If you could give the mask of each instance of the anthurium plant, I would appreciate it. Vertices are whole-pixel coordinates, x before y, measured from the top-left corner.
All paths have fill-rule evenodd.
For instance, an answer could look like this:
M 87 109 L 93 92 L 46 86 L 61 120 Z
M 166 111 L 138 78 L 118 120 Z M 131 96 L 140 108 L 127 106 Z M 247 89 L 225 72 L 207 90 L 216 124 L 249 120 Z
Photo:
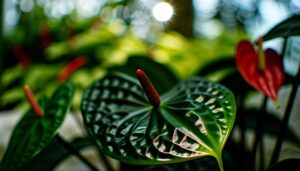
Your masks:
M 300 15 L 295 15 L 278 24 L 258 40 L 250 41 L 245 39 L 237 42 L 236 53 L 229 58 L 219 60 L 204 67 L 196 75 L 180 81 L 168 67 L 149 58 L 132 55 L 124 65 L 107 68 L 104 74 L 97 79 L 92 79 L 91 84 L 85 88 L 80 87 L 84 92 L 81 98 L 80 110 L 87 136 L 83 137 L 78 137 L 68 143 L 58 132 L 72 104 L 72 100 L 77 86 L 69 80 L 73 72 L 85 67 L 90 67 L 94 64 L 87 54 L 79 55 L 64 67 L 53 80 L 58 87 L 48 99 L 45 95 L 37 101 L 30 86 L 24 86 L 24 94 L 31 108 L 23 115 L 14 128 L 7 148 L 0 164 L 0 171 L 43 170 L 52 170 L 71 154 L 75 156 L 91 170 L 96 171 L 100 170 L 84 156 L 79 152 L 86 147 L 93 146 L 101 161 L 107 171 L 114 170 L 106 156 L 112 157 L 120 162 L 122 171 L 137 169 L 146 171 L 169 170 L 176 171 L 199 170 L 220 171 L 288 170 L 298 165 L 299 159 L 291 158 L 280 161 L 279 157 L 282 145 L 286 139 L 300 147 L 300 140 L 293 130 L 289 128 L 288 123 L 295 100 L 300 79 L 299 69 L 295 75 L 287 74 L 283 65 L 288 40 L 294 36 L 300 35 Z M 267 109 L 267 100 L 272 100 L 278 107 L 279 92 L 284 85 L 291 85 L 292 89 L 285 108 L 283 119 L 279 118 Z M 264 97 L 261 107 L 250 108 L 245 106 L 248 95 L 256 91 L 262 93 Z M 264 49 L 263 43 L 275 38 L 282 38 L 283 42 L 282 50 L 278 52 L 270 48 Z M 266 154 L 263 141 L 264 133 L 271 137 L 276 137 L 274 150 L 272 154 Z M 223 77 L 216 81 L 211 81 L 207 75 L 217 71 L 222 73 Z M 253 131 L 254 139 L 249 140 L 245 134 Z M 19 49 L 16 53 L 24 60 L 26 55 L 19 55 L 24 51 Z M 270 163 L 267 167 L 264 160 L 270 156 Z M 28 61 L 23 64 L 25 69 L 32 62 Z M 223 72 L 228 69 L 233 72 Z M 259 160 L 256 158 L 259 150 Z M 248 143 L 254 146 L 249 148 Z
M 138 69 L 136 72 L 139 82 L 135 79 L 126 75 L 120 74 L 112 74 L 94 82 L 91 86 L 85 93 L 83 97 L 81 109 L 86 127 L 89 133 L 96 143 L 100 150 L 112 157 L 116 158 L 124 162 L 136 164 L 155 164 L 172 163 L 184 161 L 206 156 L 212 156 L 216 158 L 219 164 L 220 169 L 223 170 L 222 157 L 222 150 L 233 126 L 234 122 L 236 109 L 234 97 L 230 90 L 221 85 L 198 77 L 194 77 L 184 81 L 175 86 L 171 90 L 160 97 L 156 90 L 146 75 L 142 70 Z
M 15 128 L 13 132 L 9 142 L 8 147 L 3 158 L 1 162 L 0 169 L 1 171 L 16 170 L 21 170 L 28 162 L 42 151 L 57 134 L 57 130 L 63 122 L 66 114 L 70 106 L 74 92 L 75 88 L 73 84 L 69 83 L 64 83 L 54 92 L 50 99 L 43 97 L 37 102 L 29 86 L 24 86 L 24 92 L 28 100 L 31 105 L 31 109 L 27 111 L 18 123 Z

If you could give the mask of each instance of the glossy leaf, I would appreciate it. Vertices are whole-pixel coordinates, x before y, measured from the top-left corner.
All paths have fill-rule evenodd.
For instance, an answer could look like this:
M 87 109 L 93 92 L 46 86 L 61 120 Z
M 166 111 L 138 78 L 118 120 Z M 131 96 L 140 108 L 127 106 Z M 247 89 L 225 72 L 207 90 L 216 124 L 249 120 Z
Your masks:
M 178 84 L 168 92 L 161 96 L 161 103 L 159 108 L 153 108 L 148 101 L 138 81 L 126 75 L 120 74 L 112 74 L 94 82 L 85 93 L 82 100 L 81 108 L 85 125 L 89 133 L 97 143 L 99 149 L 112 157 L 125 162 L 135 164 L 159 164 L 172 163 L 184 161 L 205 156 L 212 156 L 216 158 L 222 170 L 222 162 L 221 153 L 225 143 L 233 126 L 236 110 L 234 96 L 228 89 L 221 85 L 196 77 L 191 78 Z
M 74 88 L 73 84 L 66 83 L 62 85 L 53 93 L 52 97 L 48 100 L 45 98 L 41 99 L 39 103 L 43 111 L 43 115 L 40 119 L 35 115 L 32 109 L 31 109 L 23 116 L 14 129 L 11 137 L 9 143 L 8 147 L 1 162 L 0 171 L 10 171 L 19 170 L 35 156 L 43 150 L 56 134 L 57 130 L 60 126 L 64 120 L 66 114 L 70 106 L 71 101 L 74 93 Z
M 265 50 L 265 67 L 262 71 L 259 67 L 258 60 L 258 55 L 255 50 L 253 46 L 248 40 L 243 40 L 238 43 L 236 51 L 236 61 L 237 67 L 241 74 L 248 84 L 249 84 L 276 102 L 277 100 L 277 94 L 280 88 L 284 81 L 284 73 L 282 59 L 274 50 L 270 49 Z
M 278 24 L 275 26 L 268 32 L 263 36 L 264 41 L 279 37 L 297 36 L 300 35 L 300 15 L 294 15 Z

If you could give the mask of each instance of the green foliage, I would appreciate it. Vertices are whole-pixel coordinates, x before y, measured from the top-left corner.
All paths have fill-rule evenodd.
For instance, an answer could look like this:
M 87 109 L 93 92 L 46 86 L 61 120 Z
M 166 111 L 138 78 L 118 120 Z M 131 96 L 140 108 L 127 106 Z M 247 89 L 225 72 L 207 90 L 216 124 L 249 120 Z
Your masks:
M 81 109 L 86 127 L 89 133 L 95 141 L 100 150 L 113 157 L 125 162 L 139 164 L 158 164 L 179 162 L 205 156 L 212 156 L 216 158 L 219 164 L 221 169 L 223 169 L 221 153 L 226 141 L 233 126 L 235 117 L 235 102 L 233 94 L 226 88 L 216 83 L 211 82 L 198 77 L 194 77 L 180 83 L 161 97 L 161 106 L 157 109 L 152 108 L 148 102 L 138 82 L 134 79 L 128 76 L 120 74 L 107 75 L 102 79 L 95 81 L 85 93 L 83 97 Z
M 50 99 L 42 98 L 39 103 L 43 111 L 43 116 L 40 118 L 37 117 L 31 109 L 26 113 L 18 123 L 13 131 L 12 135 L 10 139 L 9 144 L 2 161 L 0 169 L 3 171 L 12 170 L 19 170 L 25 165 L 34 157 L 42 151 L 52 139 L 56 134 L 57 130 L 63 122 L 66 114 L 70 106 L 74 92 L 75 87 L 70 83 L 63 84 L 55 91 Z
M 252 165 L 250 152 L 244 143 L 249 140 L 246 135 L 245 142 L 242 137 L 247 133 L 256 130 L 262 114 L 266 118 L 261 131 L 271 138 L 278 134 L 281 119 L 271 111 L 263 111 L 256 108 L 248 108 L 247 100 L 256 91 L 246 83 L 236 69 L 234 58 L 234 48 L 238 40 L 247 36 L 243 30 L 223 30 L 217 38 L 209 39 L 200 36 L 190 39 L 171 31 L 163 32 L 151 22 L 150 34 L 142 38 L 135 36 L 134 28 L 136 23 L 132 22 L 139 12 L 134 10 L 138 4 L 130 0 L 106 0 L 100 15 L 88 18 L 79 16 L 74 11 L 62 18 L 53 18 L 46 15 L 44 7 L 37 4 L 31 13 L 17 12 L 20 19 L 15 29 L 8 35 L 4 36 L 3 53 L 5 57 L 0 85 L 0 108 L 7 110 L 17 107 L 24 107 L 25 99 L 20 85 L 30 84 L 39 97 L 53 91 L 58 85 L 57 76 L 65 64 L 72 59 L 82 55 L 88 58 L 88 64 L 70 76 L 70 81 L 77 85 L 72 106 L 75 111 L 79 108 L 83 92 L 96 79 L 105 77 L 95 82 L 85 94 L 82 104 L 83 115 L 87 129 L 101 151 L 122 161 L 141 165 L 122 165 L 121 170 L 161 170 L 188 171 L 219 170 L 217 165 L 222 162 L 221 151 L 225 170 L 243 170 Z M 68 156 L 69 152 L 53 139 L 67 111 L 74 89 L 70 86 L 65 94 L 55 93 L 51 100 L 41 99 L 40 104 L 46 113 L 40 120 L 34 116 L 32 111 L 27 112 L 16 127 L 5 155 L 1 163 L 0 170 L 52 170 Z M 148 73 L 159 93 L 163 94 L 161 107 L 155 111 L 149 104 L 138 83 L 128 76 L 110 74 L 116 71 L 133 76 L 137 68 L 141 68 Z M 300 36 L 299 15 L 295 15 L 275 26 L 263 36 L 265 41 L 281 37 Z M 22 47 L 32 64 L 27 68 L 23 68 L 13 51 L 16 46 Z M 275 165 L 268 170 L 287 170 L 287 168 L 297 166 L 298 159 L 288 159 Z M 92 145 L 88 138 L 74 140 L 71 144 L 78 150 Z M 289 127 L 286 132 L 286 140 L 299 145 L 299 136 Z M 217 88 L 234 107 L 230 110 L 226 110 L 226 104 L 209 87 Z M 195 75 L 220 82 L 218 84 L 196 77 L 180 83 L 172 89 L 175 84 L 191 75 Z M 235 107 L 233 96 L 228 90 L 232 91 L 237 102 L 238 113 L 236 119 L 228 113 L 235 113 Z M 224 10 L 224 4 L 232 1 L 222 1 L 219 10 L 227 12 L 231 10 L 232 5 L 227 5 L 230 10 Z M 235 136 L 228 137 L 231 129 L 239 133 L 241 138 L 237 140 Z M 286 75 L 285 85 L 291 84 L 294 80 L 293 76 Z M 248 7 L 256 15 L 259 5 Z M 245 15 L 241 22 L 248 22 L 252 15 Z M 241 18 L 241 10 L 236 10 L 232 13 Z M 65 96 L 66 100 L 61 100 L 58 96 Z M 290 46 L 291 51 L 299 52 Z M 196 82 L 203 83 L 199 88 Z M 219 20 L 219 11 L 215 17 Z

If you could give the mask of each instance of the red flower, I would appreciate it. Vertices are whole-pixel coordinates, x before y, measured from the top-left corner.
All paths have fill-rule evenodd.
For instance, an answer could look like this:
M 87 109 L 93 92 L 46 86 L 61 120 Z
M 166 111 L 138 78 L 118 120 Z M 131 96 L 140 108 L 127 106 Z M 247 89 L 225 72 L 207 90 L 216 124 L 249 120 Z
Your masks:
M 285 78 L 282 60 L 281 56 L 277 54 L 274 50 L 270 49 L 263 51 L 262 48 L 262 39 L 260 39 L 258 45 L 257 52 L 251 43 L 247 40 L 243 40 L 238 43 L 236 50 L 236 61 L 237 67 L 240 72 L 242 76 L 246 81 L 249 84 L 259 91 L 261 92 L 273 100 L 276 105 L 278 105 L 277 96 L 279 89 L 283 83 Z

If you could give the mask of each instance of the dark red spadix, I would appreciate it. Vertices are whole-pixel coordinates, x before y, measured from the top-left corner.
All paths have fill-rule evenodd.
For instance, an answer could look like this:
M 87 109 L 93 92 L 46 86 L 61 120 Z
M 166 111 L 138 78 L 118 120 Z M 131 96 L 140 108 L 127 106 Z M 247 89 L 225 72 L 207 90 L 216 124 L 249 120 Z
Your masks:
M 64 66 L 62 70 L 60 72 L 57 78 L 58 81 L 64 81 L 68 79 L 71 75 L 73 73 L 78 69 L 84 66 L 88 63 L 88 60 L 86 56 L 79 56 L 77 57 Z
M 149 101 L 154 108 L 158 108 L 160 105 L 160 97 L 158 93 L 152 83 L 147 76 L 143 70 L 139 69 L 137 69 L 136 72 L 137 77 L 147 97 Z
M 35 98 L 33 93 L 31 89 L 28 85 L 24 85 L 24 89 L 23 87 L 24 93 L 25 95 L 32 108 L 32 109 L 37 117 L 40 118 L 42 117 L 43 113 L 40 106 L 36 100 L 36 98 Z

